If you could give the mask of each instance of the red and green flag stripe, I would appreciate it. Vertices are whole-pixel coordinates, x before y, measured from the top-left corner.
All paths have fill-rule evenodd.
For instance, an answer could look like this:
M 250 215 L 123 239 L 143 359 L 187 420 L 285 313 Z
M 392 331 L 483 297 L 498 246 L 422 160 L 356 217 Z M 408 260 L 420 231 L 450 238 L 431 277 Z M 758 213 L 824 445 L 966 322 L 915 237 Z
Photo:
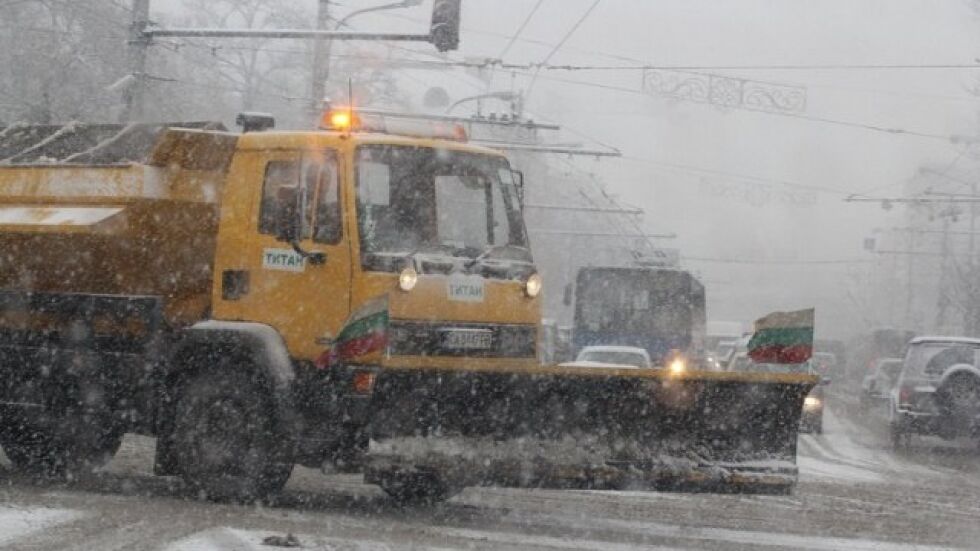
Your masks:
M 352 313 L 334 341 L 329 351 L 323 355 L 317 363 L 322 367 L 357 358 L 386 348 L 388 339 L 389 312 L 387 295 L 369 301 Z
M 747 346 L 748 355 L 757 363 L 797 364 L 805 362 L 812 356 L 814 327 L 814 308 L 790 312 L 775 312 L 761 318 L 755 322 L 755 331 Z

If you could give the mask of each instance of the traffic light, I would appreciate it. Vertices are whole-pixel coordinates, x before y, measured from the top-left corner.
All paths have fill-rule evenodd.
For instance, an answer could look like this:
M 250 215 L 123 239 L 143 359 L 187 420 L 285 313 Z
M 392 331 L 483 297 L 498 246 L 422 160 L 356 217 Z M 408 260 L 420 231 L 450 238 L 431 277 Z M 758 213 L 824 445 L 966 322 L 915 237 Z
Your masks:
M 461 0 L 434 0 L 430 32 L 431 41 L 440 52 L 458 49 L 461 8 Z

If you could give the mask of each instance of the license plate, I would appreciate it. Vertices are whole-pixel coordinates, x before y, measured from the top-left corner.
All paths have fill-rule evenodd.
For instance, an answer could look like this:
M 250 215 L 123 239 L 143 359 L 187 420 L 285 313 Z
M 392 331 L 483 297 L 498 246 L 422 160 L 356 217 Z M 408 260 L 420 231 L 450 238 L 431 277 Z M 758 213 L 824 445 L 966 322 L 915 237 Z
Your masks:
M 492 348 L 492 332 L 485 330 L 450 330 L 443 333 L 443 347 L 451 349 L 476 349 L 484 350 Z

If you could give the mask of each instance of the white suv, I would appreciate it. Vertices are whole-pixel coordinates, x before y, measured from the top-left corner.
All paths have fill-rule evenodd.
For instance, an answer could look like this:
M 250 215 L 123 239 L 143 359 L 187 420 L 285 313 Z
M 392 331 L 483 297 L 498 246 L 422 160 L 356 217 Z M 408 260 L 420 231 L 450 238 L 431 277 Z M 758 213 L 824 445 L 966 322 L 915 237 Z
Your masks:
M 980 339 L 949 337 L 917 337 L 910 342 L 901 373 L 895 386 L 891 391 L 889 420 L 893 444 L 897 448 L 908 446 L 913 434 L 935 435 L 948 439 L 964 436 L 980 438 Z

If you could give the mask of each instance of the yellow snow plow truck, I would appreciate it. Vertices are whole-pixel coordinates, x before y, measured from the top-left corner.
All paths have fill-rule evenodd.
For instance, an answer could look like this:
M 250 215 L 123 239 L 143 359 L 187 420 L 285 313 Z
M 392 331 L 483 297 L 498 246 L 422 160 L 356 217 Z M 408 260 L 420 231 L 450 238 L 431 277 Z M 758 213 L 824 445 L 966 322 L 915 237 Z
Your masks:
M 338 111 L 327 113 L 319 131 L 279 132 L 270 118 L 243 114 L 240 135 L 209 123 L 107 125 L 13 126 L 0 129 L 0 445 L 16 469 L 52 474 L 77 473 L 98 467 L 112 457 L 127 431 L 157 437 L 155 473 L 180 476 L 193 488 L 217 498 L 255 499 L 280 491 L 295 464 L 364 469 L 365 477 L 399 499 L 439 499 L 468 484 L 604 486 L 632 480 L 790 486 L 795 480 L 795 448 L 802 400 L 815 381 L 797 376 L 541 366 L 536 359 L 541 283 L 532 259 L 521 211 L 523 179 L 499 152 L 467 143 L 459 129 L 440 123 L 411 124 Z

